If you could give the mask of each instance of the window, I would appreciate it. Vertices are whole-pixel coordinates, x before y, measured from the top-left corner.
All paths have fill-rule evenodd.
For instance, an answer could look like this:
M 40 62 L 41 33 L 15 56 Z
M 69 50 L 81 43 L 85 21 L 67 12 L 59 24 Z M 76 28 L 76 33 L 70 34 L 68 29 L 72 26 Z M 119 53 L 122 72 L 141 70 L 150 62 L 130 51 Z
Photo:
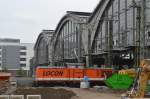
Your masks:
M 20 64 L 21 67 L 26 67 L 26 64 Z
M 20 48 L 21 50 L 25 50 L 28 49 L 24 46 L 21 46 Z
M 150 36 L 150 31 L 147 32 L 148 36 L 149 38 Z
M 26 61 L 26 58 L 20 58 L 20 61 Z
M 20 55 L 26 55 L 26 52 L 20 52 Z

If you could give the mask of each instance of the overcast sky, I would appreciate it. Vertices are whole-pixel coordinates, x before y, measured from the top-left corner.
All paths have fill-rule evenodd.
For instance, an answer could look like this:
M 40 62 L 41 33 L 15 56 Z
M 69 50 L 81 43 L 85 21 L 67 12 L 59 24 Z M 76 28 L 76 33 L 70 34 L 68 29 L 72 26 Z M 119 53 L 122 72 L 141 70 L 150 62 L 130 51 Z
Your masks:
M 63 15 L 65 15 L 66 11 L 82 11 L 89 12 L 93 11 L 97 4 L 98 4 L 99 0 L 0 0 L 0 38 L 17 38 L 21 39 L 21 42 L 24 43 L 35 43 L 36 40 L 38 36 L 42 29 L 55 29 L 57 24 Z

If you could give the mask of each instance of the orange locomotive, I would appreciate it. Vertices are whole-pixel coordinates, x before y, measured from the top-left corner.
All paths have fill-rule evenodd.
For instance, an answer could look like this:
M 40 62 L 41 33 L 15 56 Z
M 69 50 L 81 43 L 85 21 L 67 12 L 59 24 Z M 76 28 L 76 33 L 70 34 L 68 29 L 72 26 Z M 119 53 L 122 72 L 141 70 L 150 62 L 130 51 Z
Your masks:
M 35 77 L 35 82 L 39 84 L 44 83 L 48 83 L 53 85 L 57 83 L 65 84 L 69 85 L 73 84 L 78 83 L 82 80 L 84 76 L 88 76 L 90 82 L 94 84 L 98 84 L 98 82 L 102 82 L 106 77 L 107 76 L 112 74 L 112 69 L 89 69 L 73 68 L 60 68 L 44 67 L 38 67 L 36 68 Z

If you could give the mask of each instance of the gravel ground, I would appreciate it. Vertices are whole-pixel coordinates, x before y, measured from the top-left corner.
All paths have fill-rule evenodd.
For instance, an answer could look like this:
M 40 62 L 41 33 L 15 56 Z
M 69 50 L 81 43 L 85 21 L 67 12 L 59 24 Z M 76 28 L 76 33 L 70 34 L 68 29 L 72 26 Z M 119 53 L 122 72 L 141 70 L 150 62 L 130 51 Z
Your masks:
M 76 95 L 74 92 L 60 88 L 59 89 L 49 88 L 43 87 L 45 88 L 34 88 L 28 87 L 30 88 L 26 87 L 27 88 L 19 87 L 21 88 L 17 88 L 17 90 L 11 94 L 18 95 L 41 95 L 42 99 L 72 99 L 70 98 Z
M 70 88 L 68 89 L 72 91 L 77 95 L 71 98 L 72 99 L 121 99 L 121 94 L 122 94 L 126 91 L 116 91 L 118 90 L 114 91 L 116 90 L 110 90 L 112 89 L 98 91 L 94 89 L 82 89 L 76 88 L 70 89 Z
M 8 81 L 0 81 L 0 95 L 4 93 L 9 89 L 10 85 Z
M 121 99 L 121 94 L 125 93 L 125 91 L 119 90 L 112 90 L 106 87 L 98 89 L 94 88 L 86 89 L 75 88 L 61 87 L 49 87 L 51 88 L 45 87 L 34 87 L 36 88 L 30 87 L 19 87 L 21 88 L 17 88 L 12 94 L 17 95 L 41 95 L 42 97 L 42 99 Z

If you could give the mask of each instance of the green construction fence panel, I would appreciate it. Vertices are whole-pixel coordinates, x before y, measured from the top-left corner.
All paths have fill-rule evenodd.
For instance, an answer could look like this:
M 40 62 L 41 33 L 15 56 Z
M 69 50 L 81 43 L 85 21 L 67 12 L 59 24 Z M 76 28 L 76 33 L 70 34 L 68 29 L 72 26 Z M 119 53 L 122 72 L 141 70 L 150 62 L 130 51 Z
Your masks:
M 113 89 L 127 89 L 131 86 L 133 82 L 133 78 L 129 77 L 129 75 L 125 74 L 127 75 L 117 74 L 113 74 L 113 75 L 105 80 L 105 84 L 109 87 Z

